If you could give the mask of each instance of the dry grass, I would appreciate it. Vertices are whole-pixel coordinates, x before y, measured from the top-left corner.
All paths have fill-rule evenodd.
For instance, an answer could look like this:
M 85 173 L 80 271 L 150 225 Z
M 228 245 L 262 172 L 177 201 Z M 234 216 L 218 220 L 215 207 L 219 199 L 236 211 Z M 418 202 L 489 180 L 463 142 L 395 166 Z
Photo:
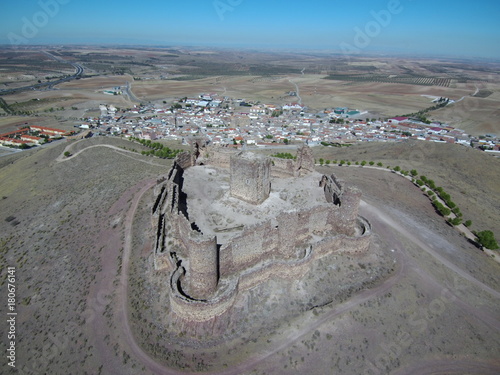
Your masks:
M 111 206 L 122 193 L 141 180 L 161 174 L 164 168 L 145 164 L 105 148 L 96 148 L 70 161 L 58 163 L 54 160 L 61 154 L 66 144 L 60 144 L 51 148 L 30 151 L 1 159 L 0 181 L 0 211 L 2 215 L 0 222 L 0 238 L 6 241 L 3 263 L 17 268 L 18 286 L 18 348 L 19 368 L 28 374 L 38 374 L 40 370 L 58 375 L 76 371 L 82 374 L 98 374 L 101 365 L 99 345 L 108 345 L 96 341 L 93 327 L 85 320 L 90 317 L 85 313 L 88 306 L 87 295 L 94 286 L 96 275 L 100 272 L 101 254 L 97 241 L 100 233 L 112 225 L 108 213 Z M 16 226 L 4 220 L 9 216 L 15 216 Z M 113 142 L 130 148 L 130 142 L 117 140 Z M 124 366 L 123 373 L 141 373 Z M 88 140 L 87 146 L 99 140 Z

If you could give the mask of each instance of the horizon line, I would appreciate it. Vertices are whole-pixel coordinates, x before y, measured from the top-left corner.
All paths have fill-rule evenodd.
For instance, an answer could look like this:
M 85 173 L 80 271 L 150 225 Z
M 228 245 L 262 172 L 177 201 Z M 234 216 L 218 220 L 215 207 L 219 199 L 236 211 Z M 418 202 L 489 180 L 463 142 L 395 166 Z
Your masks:
M 500 57 L 491 57 L 472 55 L 440 54 L 429 52 L 414 52 L 378 50 L 366 51 L 354 54 L 348 54 L 338 49 L 315 47 L 304 48 L 297 46 L 282 46 L 244 45 L 220 44 L 186 43 L 179 43 L 173 42 L 170 44 L 154 42 L 136 42 L 138 43 L 106 42 L 99 43 L 87 42 L 61 43 L 53 42 L 26 44 L 20 44 L 4 43 L 0 42 L 0 48 L 19 49 L 27 49 L 36 47 L 41 48 L 48 47 L 52 48 L 71 47 L 99 47 L 104 48 L 108 47 L 123 48 L 181 48 L 192 49 L 197 48 L 218 50 L 217 49 L 237 51 L 255 51 L 263 53 L 297 53 L 306 55 L 310 53 L 319 53 L 329 55 L 343 56 L 350 59 L 362 58 L 383 57 L 388 58 L 395 57 L 418 58 L 446 59 L 449 60 L 480 60 L 483 62 L 495 62 L 500 63 Z

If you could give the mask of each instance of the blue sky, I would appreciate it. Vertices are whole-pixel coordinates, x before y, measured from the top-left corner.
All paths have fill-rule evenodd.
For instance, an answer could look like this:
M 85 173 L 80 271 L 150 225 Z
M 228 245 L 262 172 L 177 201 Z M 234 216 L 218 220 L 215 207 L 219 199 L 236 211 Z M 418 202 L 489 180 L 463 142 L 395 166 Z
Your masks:
M 291 0 L 198 0 L 189 1 L 154 0 L 141 2 L 125 0 L 38 0 L 15 1 L 11 0 L 3 4 L 0 19 L 0 44 L 141 44 L 246 47 L 269 49 L 306 49 L 336 51 L 354 54 L 365 53 L 385 53 L 442 56 L 500 58 L 500 0 L 374 0 L 370 1 L 322 0 L 299 1 Z

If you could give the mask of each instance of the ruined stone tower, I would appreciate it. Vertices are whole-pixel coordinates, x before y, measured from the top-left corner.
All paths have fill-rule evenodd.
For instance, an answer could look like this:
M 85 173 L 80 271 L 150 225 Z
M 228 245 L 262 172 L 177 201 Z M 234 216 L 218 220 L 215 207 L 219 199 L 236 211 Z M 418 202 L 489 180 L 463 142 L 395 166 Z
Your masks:
M 255 205 L 262 204 L 269 196 L 271 188 L 270 175 L 271 164 L 270 159 L 263 156 L 247 152 L 241 152 L 232 156 L 230 160 L 230 192 L 231 196 Z
M 238 296 L 256 286 L 276 277 L 291 280 L 299 280 L 312 270 L 315 262 L 331 254 L 362 254 L 367 252 L 370 246 L 371 227 L 368 221 L 357 215 L 362 192 L 334 176 L 321 175 L 314 171 L 314 161 L 310 148 L 304 147 L 298 150 L 296 160 L 288 160 L 241 152 L 213 149 L 206 153 L 202 143 L 194 142 L 192 152 L 179 154 L 167 177 L 158 183 L 153 209 L 153 230 L 156 235 L 154 253 L 154 269 L 168 271 L 170 307 L 174 317 L 186 327 L 194 327 L 193 335 L 202 324 L 209 330 L 238 308 Z M 271 194 L 271 175 L 273 179 L 273 194 Z

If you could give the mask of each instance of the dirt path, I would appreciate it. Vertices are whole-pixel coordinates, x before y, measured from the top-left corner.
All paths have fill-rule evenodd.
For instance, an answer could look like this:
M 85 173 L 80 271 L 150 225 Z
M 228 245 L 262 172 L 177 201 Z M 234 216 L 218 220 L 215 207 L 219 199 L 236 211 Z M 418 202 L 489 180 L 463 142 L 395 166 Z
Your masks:
M 379 218 L 417 245 L 423 250 L 434 257 L 437 261 L 451 270 L 460 276 L 496 298 L 500 298 L 500 293 L 476 279 L 471 275 L 440 255 L 434 250 L 415 235 L 402 226 L 387 215 L 374 207 L 363 201 L 362 200 L 360 207 L 375 215 L 378 215 Z
M 396 172 L 390 169 L 378 167 L 370 166 L 364 166 L 352 165 L 346 167 L 355 168 L 361 168 L 372 169 L 387 172 L 393 173 L 412 182 L 413 183 L 411 176 L 406 176 L 398 172 Z M 462 222 L 460 225 L 454 226 L 455 229 L 462 233 L 465 237 L 473 242 L 477 242 L 477 238 L 468 227 L 467 228 Z M 484 248 L 483 247 L 483 251 L 493 258 L 496 262 L 500 263 L 500 256 L 498 256 L 497 252 Z M 435 197 L 437 202 L 442 204 L 445 207 L 449 208 L 444 200 L 440 198 L 436 192 Z M 455 219 L 457 216 L 452 212 L 447 217 L 446 215 L 445 219 Z M 433 190 L 428 187 L 424 185 L 425 192 L 427 193 Z M 316 164 L 317 166 L 320 164 Z
M 63 153 L 56 158 L 56 162 L 63 162 L 68 161 L 80 155 L 80 154 L 93 148 L 102 147 L 109 148 L 119 152 L 126 156 L 138 161 L 148 164 L 163 167 L 166 165 L 155 163 L 152 161 L 147 161 L 126 154 L 130 154 L 136 156 L 137 156 L 137 153 L 132 151 L 123 149 L 119 147 L 110 145 L 95 145 L 89 146 L 83 149 L 68 157 L 65 157 L 64 154 L 66 151 L 71 152 L 71 150 L 76 143 L 83 141 L 84 140 L 80 140 L 76 142 L 69 145 L 64 149 Z
M 300 95 L 300 89 L 297 83 L 294 82 L 290 79 L 288 79 L 289 82 L 295 86 L 296 92 L 296 96 L 298 100 L 298 104 L 302 105 L 302 99 Z
M 145 193 L 155 185 L 155 181 L 149 181 L 135 196 L 131 203 L 131 206 L 127 213 L 124 225 L 125 227 L 125 239 L 123 252 L 122 265 L 118 294 L 118 304 L 121 308 L 119 318 L 119 322 L 122 326 L 126 341 L 132 351 L 139 361 L 146 365 L 149 369 L 155 373 L 160 374 L 166 373 L 164 367 L 153 360 L 141 349 L 135 340 L 129 323 L 128 314 L 128 291 L 129 265 L 132 246 L 133 220 L 140 201 Z M 181 372 L 168 371 L 169 374 L 181 374 Z

